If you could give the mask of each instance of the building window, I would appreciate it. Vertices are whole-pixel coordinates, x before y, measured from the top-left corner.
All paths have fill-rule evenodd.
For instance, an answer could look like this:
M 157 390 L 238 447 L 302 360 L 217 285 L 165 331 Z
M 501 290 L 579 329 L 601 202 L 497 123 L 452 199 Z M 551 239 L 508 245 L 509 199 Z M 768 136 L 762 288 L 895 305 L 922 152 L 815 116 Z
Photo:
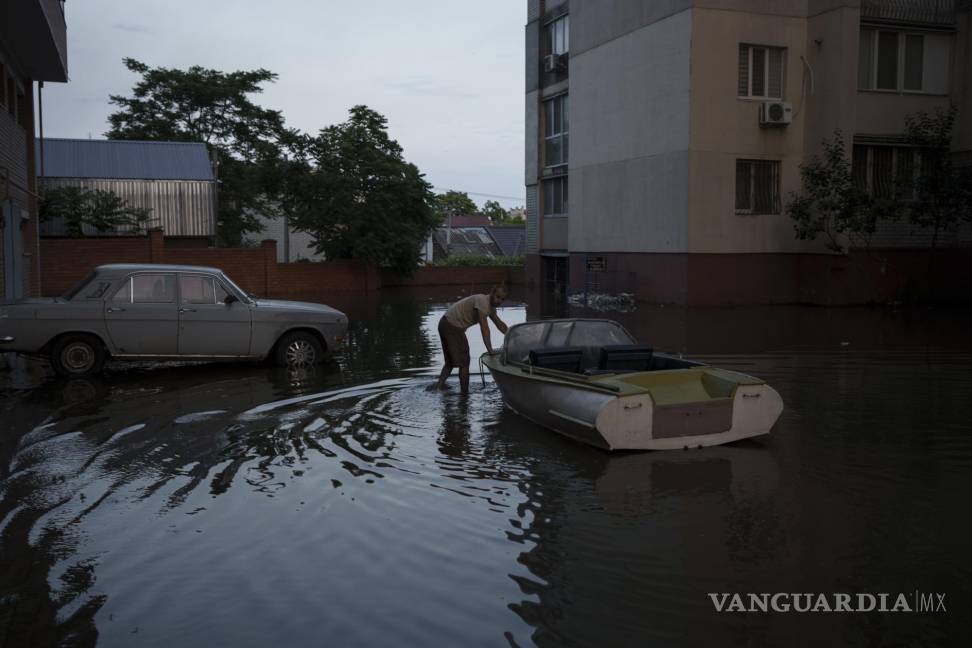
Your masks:
M 544 160 L 544 166 L 549 167 L 567 164 L 568 160 L 568 96 L 564 94 L 544 102 L 544 133 L 545 137 Z
M 877 146 L 853 145 L 852 172 L 855 187 L 877 199 L 910 199 L 913 194 L 915 177 L 922 161 L 919 150 L 912 147 L 883 145 Z
M 545 51 L 545 55 L 560 55 L 569 53 L 569 16 L 565 15 L 545 25 Z
M 562 176 L 543 180 L 543 187 L 544 191 L 543 216 L 565 216 L 568 212 L 568 184 L 566 176 Z
M 735 206 L 737 214 L 780 214 L 780 161 L 750 160 L 736 160 L 736 195 Z
M 951 43 L 951 36 L 946 34 L 914 33 L 872 29 L 861 29 L 860 34 L 858 68 L 858 88 L 862 90 L 882 90 L 947 94 Z
M 741 44 L 739 48 L 738 69 L 738 97 L 745 97 L 773 99 L 782 99 L 783 86 L 784 49 L 780 48 Z

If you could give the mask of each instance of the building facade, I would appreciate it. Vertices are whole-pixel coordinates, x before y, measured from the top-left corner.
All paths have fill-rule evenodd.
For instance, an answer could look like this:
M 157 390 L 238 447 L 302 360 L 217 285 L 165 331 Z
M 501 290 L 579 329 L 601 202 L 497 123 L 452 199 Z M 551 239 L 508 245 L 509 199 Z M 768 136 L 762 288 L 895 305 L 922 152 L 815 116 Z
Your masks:
M 0 3 L 0 213 L 0 229 L 3 243 L 0 247 L 0 296 L 7 299 L 40 294 L 39 248 L 37 214 L 37 192 L 34 157 L 35 112 L 34 89 L 36 82 L 67 82 L 66 26 L 62 3 L 58 0 L 19 0 Z
M 79 187 L 94 191 L 107 191 L 116 194 L 130 207 L 149 209 L 148 217 L 142 229 L 163 229 L 168 245 L 213 245 L 216 232 L 216 180 L 206 144 L 199 142 L 173 142 L 47 138 L 42 143 L 38 141 L 36 158 L 39 183 L 42 188 Z M 53 237 L 68 235 L 64 220 L 56 217 L 40 224 L 40 236 Z M 83 225 L 85 236 L 131 235 L 133 228 L 128 226 L 100 233 L 92 225 Z
M 912 170 L 916 160 L 904 137 L 905 115 L 955 104 L 959 109 L 954 140 L 955 160 L 972 160 L 972 4 L 964 0 L 607 0 L 598 3 L 564 0 L 529 0 L 526 33 L 526 155 L 528 274 L 542 284 L 584 287 L 596 271 L 599 284 L 651 301 L 693 303 L 716 282 L 744 282 L 757 275 L 797 271 L 798 257 L 826 254 L 822 242 L 798 241 L 784 207 L 787 197 L 801 188 L 800 166 L 840 129 L 858 182 L 874 193 L 890 190 L 895 176 Z M 871 245 L 884 248 L 913 248 L 927 244 L 928 234 L 904 223 L 884 224 Z M 968 230 L 951 233 L 946 245 L 972 244 Z M 786 295 L 765 295 L 768 301 L 787 301 Z

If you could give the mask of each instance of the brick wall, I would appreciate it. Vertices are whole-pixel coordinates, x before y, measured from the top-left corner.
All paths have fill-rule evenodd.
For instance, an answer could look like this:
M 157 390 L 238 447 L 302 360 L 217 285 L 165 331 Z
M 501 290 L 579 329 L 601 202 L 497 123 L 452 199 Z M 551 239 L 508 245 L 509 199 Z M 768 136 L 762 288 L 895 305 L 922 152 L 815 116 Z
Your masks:
M 412 277 L 405 277 L 386 271 L 381 272 L 381 287 L 410 286 L 456 286 L 479 287 L 484 285 L 507 284 L 522 284 L 524 280 L 524 269 L 520 267 L 494 266 L 480 266 L 476 267 L 425 267 L 418 269 Z
M 345 260 L 318 262 L 277 263 L 276 241 L 266 240 L 257 248 L 189 248 L 164 246 L 162 231 L 154 230 L 146 237 L 119 237 L 63 239 L 43 238 L 41 244 L 42 291 L 44 295 L 61 295 L 98 265 L 113 263 L 165 263 L 216 267 L 222 270 L 245 290 L 262 296 L 280 298 L 331 293 L 364 292 L 384 287 L 445 285 L 478 287 L 498 283 L 523 283 L 523 268 L 490 267 L 456 268 L 422 268 L 412 278 L 406 279 L 357 261 Z

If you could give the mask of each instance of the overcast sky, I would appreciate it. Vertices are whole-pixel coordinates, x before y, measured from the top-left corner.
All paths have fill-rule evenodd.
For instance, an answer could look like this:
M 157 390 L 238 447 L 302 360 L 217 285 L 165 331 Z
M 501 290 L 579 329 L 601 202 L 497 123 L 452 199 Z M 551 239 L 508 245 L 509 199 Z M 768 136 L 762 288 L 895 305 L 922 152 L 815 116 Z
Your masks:
M 101 139 L 108 128 L 109 94 L 129 94 L 138 77 L 124 69 L 122 57 L 132 57 L 152 66 L 183 68 L 196 65 L 223 70 L 266 68 L 280 75 L 278 81 L 253 98 L 257 104 L 282 111 L 288 125 L 310 133 L 346 119 L 349 107 L 363 103 L 387 116 L 391 135 L 404 147 L 406 159 L 416 164 L 437 189 L 466 190 L 480 204 L 494 193 L 506 207 L 523 204 L 524 32 L 526 9 L 523 0 L 494 0 L 474 3 L 467 0 L 276 0 L 68 0 L 67 5 L 69 83 L 44 85 L 44 136 Z

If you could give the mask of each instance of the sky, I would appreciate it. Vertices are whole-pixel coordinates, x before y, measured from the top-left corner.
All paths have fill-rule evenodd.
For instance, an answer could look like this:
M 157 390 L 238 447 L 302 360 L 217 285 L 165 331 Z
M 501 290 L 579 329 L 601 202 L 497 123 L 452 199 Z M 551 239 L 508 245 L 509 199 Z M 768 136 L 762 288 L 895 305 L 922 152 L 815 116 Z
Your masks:
M 227 71 L 264 68 L 279 74 L 278 80 L 252 99 L 261 106 L 282 111 L 288 126 L 312 133 L 346 119 L 351 106 L 364 103 L 387 117 L 390 134 L 403 146 L 405 159 L 416 164 L 438 191 L 453 189 L 467 192 L 480 204 L 492 198 L 506 207 L 524 205 L 524 27 L 527 9 L 523 0 L 494 0 L 474 3 L 467 0 L 275 0 L 71 0 L 64 5 L 67 17 L 69 84 L 46 83 L 43 90 L 44 137 L 103 139 L 113 107 L 107 100 L 111 94 L 129 95 L 139 77 L 125 69 L 121 59 L 129 56 L 154 67 L 183 68 L 195 65 Z

